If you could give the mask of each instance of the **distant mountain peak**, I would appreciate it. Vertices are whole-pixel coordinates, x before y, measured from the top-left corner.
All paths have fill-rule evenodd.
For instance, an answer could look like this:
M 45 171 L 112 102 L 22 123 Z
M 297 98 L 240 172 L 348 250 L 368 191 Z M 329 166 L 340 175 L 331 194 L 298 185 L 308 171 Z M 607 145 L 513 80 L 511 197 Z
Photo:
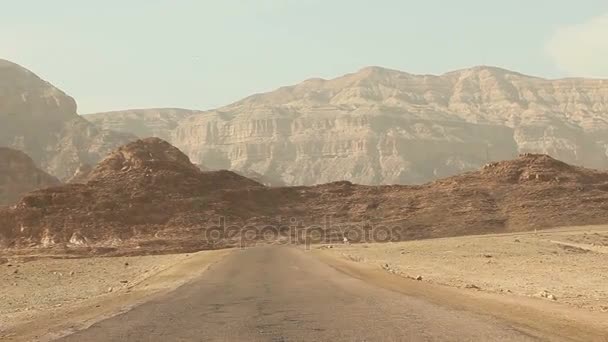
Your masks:
M 24 151 L 44 170 L 61 179 L 66 179 L 72 176 L 79 165 L 95 163 L 98 159 L 112 148 L 131 139 L 130 135 L 101 130 L 78 115 L 76 101 L 59 89 L 22 66 L 5 60 L 0 60 L 0 146 L 5 146 Z

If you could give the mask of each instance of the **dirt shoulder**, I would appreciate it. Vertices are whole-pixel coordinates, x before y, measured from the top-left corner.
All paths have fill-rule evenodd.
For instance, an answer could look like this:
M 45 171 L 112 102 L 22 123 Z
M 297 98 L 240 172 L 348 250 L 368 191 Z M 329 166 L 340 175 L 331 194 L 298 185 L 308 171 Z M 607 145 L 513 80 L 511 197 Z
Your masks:
M 492 235 L 416 241 L 390 244 L 336 245 L 329 249 L 325 246 L 315 250 L 317 256 L 340 271 L 382 287 L 413 296 L 424 298 L 435 303 L 485 315 L 490 315 L 526 329 L 582 341 L 608 341 L 608 286 L 608 256 L 605 252 L 608 240 L 608 226 L 595 226 L 591 227 L 575 227 L 519 234 Z
M 216 262 L 229 253 L 230 249 L 186 254 L 151 256 L 69 259 L 40 259 L 26 262 L 8 259 L 0 268 L 0 339 L 10 341 L 45 341 L 86 328 L 98 321 L 129 310 L 133 307 L 158 295 L 172 290 L 199 276 Z

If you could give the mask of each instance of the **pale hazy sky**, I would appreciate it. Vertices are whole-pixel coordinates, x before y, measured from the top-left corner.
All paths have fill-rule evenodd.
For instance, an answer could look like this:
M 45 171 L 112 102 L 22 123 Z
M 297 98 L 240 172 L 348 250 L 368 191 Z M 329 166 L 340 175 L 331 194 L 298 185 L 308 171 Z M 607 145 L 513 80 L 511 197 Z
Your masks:
M 440 73 L 481 64 L 498 66 L 530 74 L 552 78 L 568 76 L 608 77 L 608 1 L 604 0 L 417 0 L 112 0 L 96 1 L 74 0 L 0 0 L 0 58 L 8 59 L 27 67 L 76 98 L 81 113 L 143 107 L 177 107 L 208 109 L 229 103 L 256 92 L 266 91 L 314 77 L 332 78 L 372 64 L 415 73 Z

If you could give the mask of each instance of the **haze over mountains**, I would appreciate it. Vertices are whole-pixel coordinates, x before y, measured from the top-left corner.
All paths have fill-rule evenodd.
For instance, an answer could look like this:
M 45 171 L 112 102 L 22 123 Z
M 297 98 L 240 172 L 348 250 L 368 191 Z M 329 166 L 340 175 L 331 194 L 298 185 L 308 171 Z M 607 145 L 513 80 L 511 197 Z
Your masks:
M 4 147 L 0 147 L 0 206 L 11 204 L 19 200 L 22 196 L 31 191 L 52 186 L 59 185 L 60 181 L 54 177 L 37 168 L 32 159 L 23 152 Z
M 0 61 L 0 145 L 25 151 L 40 168 L 64 181 L 74 178 L 77 171 L 91 168 L 110 151 L 138 137 L 156 136 L 168 141 L 187 154 L 193 162 L 208 170 L 229 169 L 255 178 L 269 185 L 307 185 L 346 180 L 361 184 L 418 184 L 475 169 L 491 161 L 510 159 L 524 152 L 545 153 L 572 164 L 605 169 L 608 165 L 608 81 L 589 79 L 546 80 L 492 67 L 477 67 L 439 75 L 417 75 L 376 67 L 370 67 L 332 80 L 312 79 L 268 93 L 254 95 L 230 105 L 215 110 L 155 109 L 133 110 L 79 116 L 73 99 L 26 69 L 7 61 Z
M 109 130 L 134 134 L 139 137 L 156 137 L 170 141 L 172 133 L 180 122 L 188 116 L 203 113 L 200 111 L 169 108 L 159 108 L 157 109 L 137 109 L 121 111 L 92 114 L 87 115 L 86 119 L 100 127 Z
M 72 98 L 26 69 L 9 61 L 0 60 L 0 146 L 7 147 L 23 151 L 40 167 L 52 175 L 62 179 L 70 178 L 81 164 L 94 164 L 113 149 L 134 139 L 133 135 L 105 130 L 94 125 L 77 114 L 76 102 Z
M 254 95 L 228 106 L 194 115 L 173 116 L 175 123 L 164 125 L 165 130 L 156 130 L 156 135 L 164 137 L 187 154 L 195 162 L 210 168 L 252 172 L 288 185 L 307 185 L 342 180 L 363 184 L 401 184 L 420 183 L 474 169 L 490 161 L 509 159 L 526 152 L 545 153 L 570 163 L 595 168 L 608 168 L 608 81 L 588 79 L 546 80 L 492 67 L 477 67 L 448 73 L 440 76 L 418 75 L 375 67 L 371 67 L 331 80 L 311 79 L 294 86 L 284 87 L 272 92 Z M 135 133 L 134 126 L 145 126 L 162 112 L 148 110 L 139 114 L 137 124 L 131 116 L 128 125 L 122 113 L 97 114 L 91 119 L 103 128 Z
M 608 87 L 607 81 L 576 79 L 549 81 L 494 68 L 481 67 L 435 76 L 419 76 L 375 67 L 329 81 L 315 79 L 268 93 L 255 95 L 220 109 L 203 112 L 175 109 L 134 110 L 92 115 L 89 122 L 77 114 L 75 100 L 18 65 L 3 61 L 0 65 L 0 144 L 11 148 L 0 154 L 1 178 L 9 181 L 11 194 L 1 199 L 13 207 L 0 209 L 0 246 L 15 248 L 50 247 L 119 248 L 138 252 L 213 249 L 218 241 L 209 241 L 205 232 L 217 226 L 220 216 L 241 227 L 284 226 L 291 217 L 307 224 L 321 224 L 328 213 L 336 224 L 356 224 L 358 230 L 367 225 L 396 224 L 395 235 L 399 240 L 521 230 L 559 225 L 605 223 L 608 219 L 608 173 L 571 166 L 545 155 L 527 154 L 516 157 L 519 152 L 542 151 L 574 163 L 606 168 L 608 161 L 606 152 Z M 367 186 L 388 183 L 420 183 L 439 178 L 423 185 Z M 57 186 L 57 180 L 37 169 L 36 165 L 70 184 Z M 259 181 L 228 171 L 200 171 L 229 168 Z M 170 142 L 157 138 L 136 139 L 136 135 L 166 137 Z M 314 186 L 270 187 L 264 185 L 306 185 L 328 183 Z M 224 246 L 235 242 L 222 238 L 219 243 Z

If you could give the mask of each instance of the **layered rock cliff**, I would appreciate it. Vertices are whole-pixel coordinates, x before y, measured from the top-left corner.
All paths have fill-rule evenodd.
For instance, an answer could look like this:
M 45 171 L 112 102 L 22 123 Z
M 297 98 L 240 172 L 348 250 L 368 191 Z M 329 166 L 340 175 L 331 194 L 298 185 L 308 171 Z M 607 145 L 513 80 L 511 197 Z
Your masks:
M 76 102 L 72 98 L 26 69 L 16 64 L 0 59 L 0 145 L 24 151 L 43 169 L 53 175 L 63 179 L 70 178 L 81 164 L 94 164 L 112 149 L 136 138 L 130 134 L 118 133 L 98 128 L 77 114 Z
M 0 206 L 13 204 L 17 202 L 22 196 L 31 191 L 52 186 L 59 185 L 60 181 L 54 177 L 37 168 L 32 159 L 23 152 L 7 148 L 0 147 Z
M 133 134 L 140 138 L 153 137 L 170 140 L 173 131 L 177 126 L 179 122 L 189 116 L 202 113 L 201 111 L 171 108 L 160 108 L 156 109 L 139 109 L 89 114 L 85 116 L 87 120 L 104 129 L 113 131 Z
M 547 80 L 493 67 L 477 67 L 439 75 L 417 75 L 370 66 L 352 74 L 330 80 L 312 79 L 268 93 L 255 95 L 226 107 L 182 118 L 171 134 L 163 132 L 161 136 L 171 136 L 170 141 L 189 155 L 192 160 L 213 169 L 226 168 L 245 173 L 255 173 L 279 183 L 304 185 L 344 180 L 365 184 L 419 183 L 477 168 L 491 161 L 512 158 L 524 152 L 544 153 L 573 164 L 596 168 L 608 168 L 608 80 L 578 79 Z M 142 120 L 137 123 L 145 126 L 150 120 Z

